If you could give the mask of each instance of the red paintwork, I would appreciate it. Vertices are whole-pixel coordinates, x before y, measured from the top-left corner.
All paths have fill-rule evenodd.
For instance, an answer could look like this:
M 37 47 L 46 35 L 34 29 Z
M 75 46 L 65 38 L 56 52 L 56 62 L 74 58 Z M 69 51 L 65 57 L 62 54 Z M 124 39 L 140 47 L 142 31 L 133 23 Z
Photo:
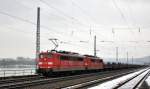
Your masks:
M 88 69 L 89 70 L 100 69 L 104 69 L 104 67 L 103 60 L 99 58 L 92 57 L 80 55 L 72 54 L 68 54 L 53 52 L 43 52 L 40 54 L 46 54 L 50 53 L 52 54 L 51 58 L 47 58 L 47 57 L 44 58 L 40 58 L 38 62 L 38 67 L 41 69 L 52 69 L 53 71 L 57 70 L 58 71 L 64 71 L 68 70 L 66 71 L 79 70 L 84 70 Z M 81 61 L 74 61 L 70 60 L 70 56 L 82 58 L 84 59 Z M 69 60 L 61 60 L 60 57 L 63 56 L 67 56 Z M 41 63 L 43 64 L 40 64 Z M 49 63 L 51 64 L 48 64 Z

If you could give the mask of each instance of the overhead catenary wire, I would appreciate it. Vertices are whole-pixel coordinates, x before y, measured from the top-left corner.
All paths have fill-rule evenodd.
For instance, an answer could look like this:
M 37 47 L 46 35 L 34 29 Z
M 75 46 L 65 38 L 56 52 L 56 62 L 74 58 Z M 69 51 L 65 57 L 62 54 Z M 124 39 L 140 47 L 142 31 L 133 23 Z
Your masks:
M 116 9 L 117 9 L 125 23 L 126 23 L 128 27 L 129 29 L 129 25 L 128 21 L 126 17 L 118 5 L 116 1 L 117 0 L 112 0 L 113 3 Z M 132 30 L 129 31 L 133 34 Z
M 25 31 L 18 29 L 10 27 L 6 26 L 8 27 L 4 27 L 11 31 L 15 31 L 20 33 L 27 34 L 24 36 L 28 36 L 26 35 L 30 36 L 35 37 L 33 36 L 35 35 L 30 32 Z M 47 39 L 47 37 L 46 36 L 42 36 L 41 39 Z
M 62 16 L 62 14 L 55 14 L 55 16 L 57 16 L 57 17 L 61 17 L 61 18 L 66 19 L 67 18 L 67 19 L 72 19 L 72 18 L 64 17 L 64 16 Z M 67 23 L 63 23 L 61 22 L 61 24 L 67 24 L 67 25 L 70 24 L 71 26 L 70 21 L 67 20 L 63 20 L 66 21 Z M 30 7 L 26 7 L 26 8 L 34 9 Z M 44 14 L 50 15 L 50 14 L 44 13 Z M 37 5 L 40 6 L 40 3 Z M 54 14 L 54 13 L 51 13 L 51 14 Z M 59 24 L 60 22 L 58 21 Z M 37 0 L 35 0 L 37 2 Z M 41 2 L 41 1 L 40 2 Z M 42 2 L 43 3 L 43 2 Z M 45 4 L 45 3 L 44 3 Z M 25 7 L 25 6 L 24 7 Z M 42 7 L 41 7 L 42 8 Z M 51 20 L 50 21 L 51 21 Z
M 8 16 L 14 19 L 16 19 L 20 21 L 21 21 L 34 25 L 35 25 L 37 24 L 29 20 L 25 19 L 22 18 L 17 16 L 6 13 L 7 12 L 0 11 L 0 14 Z M 48 30 L 49 30 L 49 28 L 44 26 L 41 27 Z M 27 33 L 29 32 L 21 31 L 20 29 L 20 32 Z M 8 27 L 9 29 L 13 29 L 14 30 L 13 28 Z M 18 29 L 17 31 L 19 31 Z M 59 34 L 60 34 L 60 33 L 59 32 Z
M 17 16 L 13 15 L 10 14 L 6 12 L 0 11 L 0 14 L 8 16 L 14 19 L 18 19 L 17 20 L 25 22 L 36 26 L 36 23 L 35 23 L 31 21 Z M 41 25 L 41 28 L 43 28 L 54 33 L 54 34 L 61 35 L 63 34 L 61 32 L 57 32 L 55 29 L 55 31 L 51 31 L 52 29 L 48 27 Z
M 121 16 L 124 21 L 124 22 L 128 24 L 127 20 L 124 14 L 120 8 L 118 6 L 115 0 L 112 0 L 113 3 L 115 7 L 119 12 Z
M 72 23 L 77 22 L 76 25 L 77 23 L 86 27 L 88 27 L 88 25 L 80 21 L 76 18 L 72 16 L 70 16 L 63 11 L 51 5 L 45 1 L 43 0 L 38 0 L 43 3 L 50 8 L 54 9 L 56 11 L 62 15 L 60 16 L 65 16 L 67 18 L 72 20 Z
M 26 34 L 27 34 L 33 37 L 34 35 L 30 32 L 23 31 L 18 29 L 15 29 L 11 27 L 8 27 L 8 30 L 19 32 Z M 64 42 L 60 41 L 60 43 L 65 44 L 72 45 L 73 46 L 77 46 L 75 47 L 79 46 L 78 47 L 80 46 L 81 48 L 81 45 L 77 44 L 75 44 L 68 42 Z M 45 40 L 43 39 L 48 40 L 47 38 L 49 37 L 43 36 L 42 35 L 41 39 Z M 83 46 L 82 47 L 86 48 L 87 47 Z
M 35 23 L 30 21 L 26 19 L 21 18 L 13 15 L 11 15 L 7 13 L 0 11 L 0 14 L 6 15 L 11 17 L 15 19 L 22 20 L 20 21 L 26 22 L 31 24 L 36 25 Z M 49 29 L 50 28 L 44 27 L 45 29 Z
M 75 6 L 78 8 L 79 8 L 80 11 L 82 11 L 82 13 L 93 21 L 94 21 L 95 23 L 96 19 L 92 17 L 89 13 L 78 5 L 74 0 L 69 0 L 73 3 L 71 4 Z
M 58 21 L 57 25 L 58 23 L 58 25 L 61 24 L 68 25 L 72 25 L 72 23 L 71 23 L 73 19 L 71 18 L 70 18 L 63 16 L 60 14 L 58 14 L 50 13 L 50 10 L 46 13 L 43 14 L 50 16 L 52 14 L 53 14 L 58 17 L 63 19 L 63 22 Z M 77 24 L 79 23 L 74 23 Z M 69 20 L 68 21 L 68 19 L 69 19 Z M 70 20 L 71 19 L 71 22 Z M 51 20 L 50 19 L 50 21 L 51 21 Z
M 64 16 L 71 19 L 72 20 L 76 21 L 77 22 L 82 25 L 87 26 L 87 24 L 85 24 L 74 17 L 70 16 L 63 11 L 49 4 L 45 1 L 43 0 L 38 0 L 48 6 L 50 8 L 54 9 L 55 10 Z
M 8 16 L 14 19 L 16 19 L 24 22 L 29 23 L 33 25 L 35 25 L 37 24 L 27 19 L 22 18 L 14 15 L 12 15 L 6 12 L 0 11 L 0 14 Z M 51 28 L 41 25 L 41 27 L 45 29 L 50 30 L 54 29 L 55 28 Z M 61 32 L 58 32 L 55 30 L 56 33 L 60 35 L 61 35 Z
M 71 18 L 69 19 L 74 20 L 79 23 L 86 26 L 89 26 L 84 24 L 74 17 L 67 15 L 66 13 L 59 9 L 49 4 L 43 0 L 38 0 L 40 1 L 50 8 L 54 9 L 55 10 L 66 17 Z M 91 31 L 92 31 L 92 30 L 91 29 Z M 87 32 L 87 31 L 86 30 L 86 32 Z
M 69 0 L 73 3 L 71 4 L 75 6 L 78 8 L 79 8 L 80 12 L 81 10 L 83 14 L 93 21 L 96 22 L 96 19 L 91 16 L 88 12 L 80 7 L 75 1 L 71 0 Z M 92 29 L 91 31 L 92 27 L 91 25 L 92 25 L 90 22 L 90 30 L 89 28 L 90 35 L 91 37 L 92 31 Z

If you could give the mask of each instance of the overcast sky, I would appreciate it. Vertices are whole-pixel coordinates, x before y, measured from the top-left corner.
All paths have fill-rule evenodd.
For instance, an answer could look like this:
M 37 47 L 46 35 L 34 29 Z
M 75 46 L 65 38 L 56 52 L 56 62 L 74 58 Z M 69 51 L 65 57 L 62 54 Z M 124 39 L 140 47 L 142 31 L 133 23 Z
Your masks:
M 150 40 L 150 0 L 0 0 L 0 57 L 4 58 L 7 57 L 15 57 L 19 56 L 30 57 L 35 58 L 35 46 L 36 18 L 37 7 L 40 6 L 41 8 L 41 51 L 51 50 L 55 46 L 47 39 L 52 38 L 56 38 L 66 43 L 59 44 L 58 50 L 64 50 L 78 52 L 82 54 L 93 54 L 93 39 L 95 34 L 97 37 L 97 55 L 106 58 L 115 57 L 116 51 L 116 47 L 119 47 L 119 57 L 121 58 L 126 57 L 126 53 L 129 52 L 129 57 L 142 57 L 150 55 L 150 42 L 146 42 Z M 79 42 L 83 40 L 85 42 Z

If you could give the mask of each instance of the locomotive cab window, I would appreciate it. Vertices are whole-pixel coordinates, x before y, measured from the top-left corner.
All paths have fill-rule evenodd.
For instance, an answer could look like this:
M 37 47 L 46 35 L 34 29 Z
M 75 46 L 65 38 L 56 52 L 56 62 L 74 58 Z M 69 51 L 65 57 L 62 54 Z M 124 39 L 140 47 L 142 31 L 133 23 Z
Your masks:
M 45 54 L 40 54 L 39 58 L 51 58 L 52 56 L 52 54 L 51 53 L 47 53 Z

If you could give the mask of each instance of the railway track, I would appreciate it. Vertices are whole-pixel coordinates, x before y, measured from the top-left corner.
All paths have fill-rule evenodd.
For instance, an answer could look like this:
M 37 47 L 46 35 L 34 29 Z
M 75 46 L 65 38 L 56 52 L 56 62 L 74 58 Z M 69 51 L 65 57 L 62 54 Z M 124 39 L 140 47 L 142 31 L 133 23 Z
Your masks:
M 0 89 L 55 89 L 67 87 L 73 85 L 79 84 L 84 82 L 91 81 L 97 79 L 103 79 L 103 81 L 104 81 L 114 78 L 115 77 L 110 77 L 110 76 L 115 75 L 117 75 L 116 77 L 122 76 L 127 74 L 133 72 L 137 71 L 137 68 L 136 70 L 134 69 L 130 69 L 130 72 L 129 69 L 123 69 L 125 70 L 121 70 L 107 71 L 95 73 L 86 74 L 70 76 L 54 78 L 36 77 L 30 77 L 28 80 L 28 77 L 24 78 L 20 78 L 15 80 L 11 79 L 13 80 L 8 80 L 3 83 L 1 81 L 0 85 Z M 120 75 L 118 75 L 117 74 L 118 74 L 119 71 Z
M 44 76 L 34 75 L 29 75 L 27 76 L 22 76 L 8 77 L 2 78 L 0 81 L 0 85 L 10 83 L 19 82 L 24 81 L 28 81 L 40 79 L 46 78 Z
M 104 88 L 105 85 L 105 88 L 108 89 L 138 89 L 140 88 L 142 84 L 145 80 L 150 74 L 150 69 L 146 69 L 141 71 L 131 74 L 130 73 L 130 78 L 129 75 L 127 75 L 129 78 L 126 77 L 127 79 L 125 81 L 121 81 L 121 79 L 119 83 L 117 80 L 119 79 L 117 78 L 124 78 L 120 76 L 122 76 L 122 74 L 115 75 L 106 77 L 99 79 L 98 79 L 91 81 L 78 84 L 71 86 L 69 86 L 62 89 L 86 89 L 88 88 L 93 89 L 97 89 Z M 111 83 L 108 81 L 112 80 L 114 80 L 114 79 L 118 79 L 116 80 L 114 81 L 116 82 L 112 81 L 111 82 L 113 83 Z M 104 86 L 102 83 L 104 82 Z M 109 88 L 110 83 L 111 84 L 111 85 Z M 134 76 L 131 77 L 131 75 L 132 75 Z M 150 89 L 148 88 L 147 88 L 145 89 Z M 124 77 L 125 79 L 125 75 Z M 107 82 L 109 82 L 108 84 Z M 100 85 L 101 84 L 103 85 Z M 92 87 L 94 88 L 91 88 Z
M 90 81 L 85 82 L 71 86 L 65 87 L 61 89 L 86 89 L 90 87 L 98 85 L 104 82 L 106 82 L 120 77 L 128 74 L 133 73 L 133 71 L 130 72 L 122 73 L 121 72 L 115 75 L 112 75 L 108 76 L 98 79 Z M 116 89 L 118 89 L 118 87 L 113 88 Z M 125 89 L 130 89 L 128 88 L 122 88 Z M 134 72 L 136 72 L 135 70 Z M 144 72 L 144 71 L 143 70 L 143 72 Z M 99 86 L 99 88 L 100 88 L 100 87 Z
M 140 73 L 139 74 L 132 77 L 123 82 L 122 82 L 117 86 L 113 89 L 139 89 L 142 84 L 145 80 L 150 74 L 150 69 L 148 69 Z
M 27 77 L 38 76 L 40 75 L 35 74 L 33 75 L 28 75 L 16 76 L 12 76 L 4 77 L 0 77 L 0 80 L 3 80 L 16 78 L 21 78 L 25 77 L 23 78 Z

